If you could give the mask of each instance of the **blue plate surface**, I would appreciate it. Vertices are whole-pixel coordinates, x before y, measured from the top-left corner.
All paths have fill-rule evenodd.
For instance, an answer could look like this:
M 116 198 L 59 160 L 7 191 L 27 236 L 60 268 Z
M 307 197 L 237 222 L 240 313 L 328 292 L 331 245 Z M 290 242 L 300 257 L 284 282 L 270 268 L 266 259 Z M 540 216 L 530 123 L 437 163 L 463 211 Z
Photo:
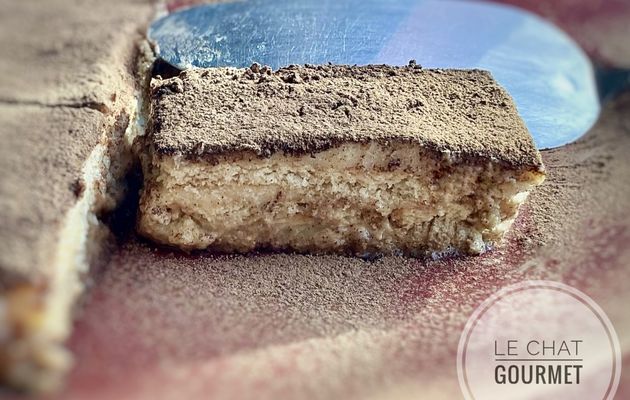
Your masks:
M 406 65 L 412 58 L 426 68 L 477 68 L 489 70 L 511 94 L 539 149 L 557 147 L 576 140 L 590 128 L 599 114 L 600 106 L 592 65 L 578 45 L 559 29 L 530 13 L 508 6 L 482 2 L 443 0 L 251 0 L 213 5 L 203 5 L 179 11 L 154 22 L 149 31 L 149 37 L 156 45 L 160 58 L 178 68 L 231 66 L 246 67 L 255 62 L 277 68 L 291 64 L 320 63 Z

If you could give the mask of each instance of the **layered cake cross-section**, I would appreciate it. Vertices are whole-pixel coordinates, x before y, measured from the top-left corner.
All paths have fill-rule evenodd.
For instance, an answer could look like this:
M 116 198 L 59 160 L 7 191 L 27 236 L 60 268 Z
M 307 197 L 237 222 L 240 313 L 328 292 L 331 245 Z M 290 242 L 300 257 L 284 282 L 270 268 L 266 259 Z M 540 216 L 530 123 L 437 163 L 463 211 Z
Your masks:
M 449 252 L 479 254 L 500 241 L 514 220 L 529 191 L 545 179 L 541 157 L 511 98 L 487 72 L 478 70 L 427 70 L 412 63 L 405 67 L 323 65 L 291 66 L 275 71 L 255 65 L 247 69 L 222 68 L 191 70 L 169 79 L 154 78 L 151 89 L 151 113 L 143 160 L 145 186 L 141 199 L 138 230 L 153 241 L 187 250 L 204 249 L 221 252 L 246 252 L 263 249 L 360 255 L 397 254 L 420 256 Z

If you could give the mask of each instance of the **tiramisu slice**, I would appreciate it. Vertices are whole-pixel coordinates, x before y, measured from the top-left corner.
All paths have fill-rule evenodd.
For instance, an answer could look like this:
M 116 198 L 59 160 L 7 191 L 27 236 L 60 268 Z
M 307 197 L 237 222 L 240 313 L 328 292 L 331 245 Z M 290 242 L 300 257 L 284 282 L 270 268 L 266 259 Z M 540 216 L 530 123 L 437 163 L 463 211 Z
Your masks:
M 187 71 L 172 79 L 155 79 L 152 85 L 152 110 L 147 150 L 144 162 L 145 186 L 140 205 L 139 232 L 158 242 L 186 250 L 205 249 L 222 252 L 246 252 L 258 249 L 272 249 L 314 253 L 330 252 L 360 255 L 401 254 L 417 256 L 450 251 L 478 254 L 500 240 L 515 218 L 530 189 L 544 180 L 544 170 L 539 154 L 510 97 L 487 72 L 476 70 L 425 70 L 412 63 L 407 67 L 369 66 L 292 66 L 273 72 L 255 65 L 248 69 L 225 68 Z

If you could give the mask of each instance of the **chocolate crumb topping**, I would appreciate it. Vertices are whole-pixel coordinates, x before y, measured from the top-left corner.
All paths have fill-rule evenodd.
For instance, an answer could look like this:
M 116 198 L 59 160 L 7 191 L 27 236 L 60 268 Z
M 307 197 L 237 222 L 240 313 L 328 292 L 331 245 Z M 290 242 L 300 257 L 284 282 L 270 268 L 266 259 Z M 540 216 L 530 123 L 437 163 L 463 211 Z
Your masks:
M 222 68 L 186 71 L 170 79 L 154 79 L 152 86 L 152 111 L 151 132 L 154 151 L 161 154 L 181 154 L 188 159 L 236 152 L 249 151 L 263 157 L 278 152 L 301 154 L 319 152 L 346 142 L 363 142 L 376 141 L 384 143 L 399 141 L 419 144 L 452 157 L 489 159 L 509 167 L 543 171 L 541 158 L 511 98 L 496 82 L 488 72 L 479 70 L 447 70 L 425 69 L 413 61 L 406 67 L 396 67 L 380 65 L 360 66 L 332 65 L 293 65 L 274 71 L 257 63 L 246 69 Z

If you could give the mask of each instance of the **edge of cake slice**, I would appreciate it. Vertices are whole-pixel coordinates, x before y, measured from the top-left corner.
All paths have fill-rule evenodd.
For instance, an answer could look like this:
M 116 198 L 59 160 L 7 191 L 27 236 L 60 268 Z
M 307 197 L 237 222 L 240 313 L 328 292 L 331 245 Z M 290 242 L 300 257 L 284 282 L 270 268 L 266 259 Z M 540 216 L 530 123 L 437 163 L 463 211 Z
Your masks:
M 415 256 L 457 252 L 477 255 L 499 242 L 514 220 L 529 191 L 544 180 L 544 168 L 539 153 L 511 98 L 487 72 L 478 70 L 428 70 L 411 63 L 408 67 L 323 65 L 290 66 L 274 72 L 256 64 L 247 69 L 220 68 L 185 71 L 175 78 L 153 80 L 151 88 L 151 114 L 143 159 L 145 186 L 141 197 L 138 232 L 159 243 L 186 250 L 207 249 L 220 252 L 246 252 L 262 249 L 361 255 L 400 254 Z
M 112 27 L 106 23 L 96 26 L 93 37 L 74 52 L 84 57 L 76 59 L 77 67 L 59 70 L 66 81 L 75 85 L 78 92 L 85 90 L 84 97 L 73 103 L 18 102 L 0 106 L 1 171 L 0 194 L 0 384 L 22 392 L 45 393 L 57 390 L 63 385 L 65 375 L 73 365 L 73 358 L 65 343 L 71 333 L 77 305 L 89 284 L 92 270 L 97 269 L 109 260 L 105 251 L 115 242 L 105 221 L 125 197 L 125 177 L 135 160 L 130 144 L 143 129 L 135 123 L 139 112 L 138 95 L 141 84 L 135 77 L 135 69 L 150 67 L 150 55 L 144 44 L 143 50 L 137 50 L 142 38 L 135 30 L 144 25 L 152 9 L 148 4 L 136 17 L 121 25 L 119 35 L 106 36 Z M 84 6 L 59 14 L 66 15 L 71 23 L 87 15 L 95 15 Z M 85 77 L 95 81 L 105 95 L 87 91 Z M 95 60 L 83 53 L 90 45 L 102 53 Z M 49 92 L 56 94 L 61 90 L 53 85 Z M 18 12 L 31 12 L 30 8 L 18 8 Z M 49 11 L 45 8 L 41 9 L 40 18 Z M 95 40 L 106 37 L 107 41 L 100 41 L 97 47 Z M 34 34 L 27 39 L 40 38 Z

